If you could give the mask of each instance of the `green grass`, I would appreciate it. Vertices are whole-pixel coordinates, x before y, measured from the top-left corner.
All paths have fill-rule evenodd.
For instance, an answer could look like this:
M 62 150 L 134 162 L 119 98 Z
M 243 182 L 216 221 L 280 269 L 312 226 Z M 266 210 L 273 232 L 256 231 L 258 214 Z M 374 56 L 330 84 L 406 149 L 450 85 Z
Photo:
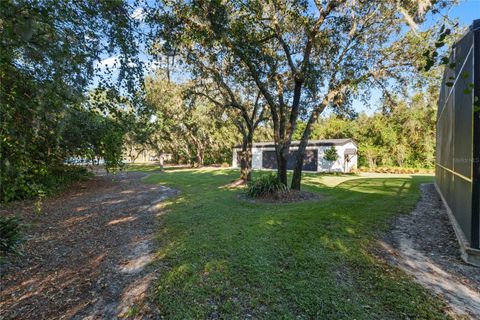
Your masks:
M 407 176 L 399 178 L 353 179 L 344 176 L 342 182 L 331 188 L 322 182 L 324 175 L 305 175 L 303 189 L 321 194 L 322 201 L 290 204 L 254 204 L 237 198 L 240 190 L 223 187 L 238 176 L 238 170 L 214 170 L 174 170 L 153 174 L 144 180 L 149 183 L 157 183 L 181 189 L 181 195 L 165 203 L 158 233 L 158 249 L 156 263 L 161 275 L 155 285 L 154 298 L 162 314 L 167 318 L 187 319 L 196 318 L 213 318 L 314 319 L 404 319 L 408 318 L 425 319 L 445 318 L 442 302 L 430 295 L 402 272 L 383 263 L 370 253 L 380 230 L 386 229 L 393 216 L 410 211 L 419 197 L 419 184 L 432 181 L 431 176 Z

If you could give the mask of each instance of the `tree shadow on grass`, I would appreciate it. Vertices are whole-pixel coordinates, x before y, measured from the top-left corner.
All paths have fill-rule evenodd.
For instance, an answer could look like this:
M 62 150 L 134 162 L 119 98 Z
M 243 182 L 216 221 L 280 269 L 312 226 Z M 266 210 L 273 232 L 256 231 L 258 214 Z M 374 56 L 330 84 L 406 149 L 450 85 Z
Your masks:
M 347 181 L 332 189 L 304 180 L 309 191 L 331 195 L 326 201 L 315 203 L 298 203 L 269 206 L 237 201 L 238 190 L 219 188 L 238 175 L 237 171 L 224 171 L 220 174 L 200 171 L 195 173 L 175 172 L 150 178 L 150 182 L 164 183 L 183 190 L 181 201 L 171 201 L 168 209 L 170 213 L 161 217 L 162 225 L 157 234 L 160 246 L 155 263 L 160 272 L 154 288 L 155 305 L 165 317 L 201 318 L 242 317 L 264 318 L 287 317 L 323 317 L 396 318 L 400 314 L 406 317 L 442 317 L 442 304 L 397 270 L 393 270 L 374 258 L 368 250 L 379 231 L 387 227 L 387 223 L 393 215 L 408 211 L 417 201 L 419 183 L 432 179 L 418 176 L 387 179 L 362 179 Z

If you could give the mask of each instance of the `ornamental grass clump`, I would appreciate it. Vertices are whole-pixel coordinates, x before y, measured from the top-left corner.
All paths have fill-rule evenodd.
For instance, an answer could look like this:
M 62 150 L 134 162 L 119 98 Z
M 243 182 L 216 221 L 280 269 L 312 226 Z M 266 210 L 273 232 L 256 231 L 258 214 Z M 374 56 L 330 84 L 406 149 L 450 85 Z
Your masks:
M 247 187 L 247 191 L 246 193 L 248 197 L 255 198 L 261 198 L 268 197 L 274 195 L 278 195 L 286 192 L 288 189 L 286 185 L 280 182 L 275 174 L 272 173 L 267 175 L 263 175 L 260 177 L 255 179 L 248 183 Z

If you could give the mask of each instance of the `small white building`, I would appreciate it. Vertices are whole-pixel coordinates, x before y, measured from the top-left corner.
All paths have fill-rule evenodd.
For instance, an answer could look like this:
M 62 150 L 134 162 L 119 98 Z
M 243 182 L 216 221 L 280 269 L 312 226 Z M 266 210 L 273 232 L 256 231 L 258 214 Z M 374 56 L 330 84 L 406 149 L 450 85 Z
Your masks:
M 358 155 L 357 154 L 357 144 L 351 139 L 327 139 L 323 140 L 317 140 L 309 141 L 305 153 L 303 168 L 304 171 L 329 172 L 340 172 L 347 173 L 357 168 Z M 277 164 L 275 150 L 275 146 L 273 142 L 253 143 L 252 154 L 252 165 L 253 169 L 277 169 Z M 290 149 L 288 164 L 288 169 L 293 170 L 295 163 L 295 154 L 300 143 L 299 141 L 292 141 Z M 239 145 L 233 149 L 233 158 L 232 165 L 235 169 L 240 167 L 240 158 L 241 146 Z M 335 161 L 329 161 L 324 158 L 326 149 L 327 150 L 334 147 L 337 152 L 339 158 Z

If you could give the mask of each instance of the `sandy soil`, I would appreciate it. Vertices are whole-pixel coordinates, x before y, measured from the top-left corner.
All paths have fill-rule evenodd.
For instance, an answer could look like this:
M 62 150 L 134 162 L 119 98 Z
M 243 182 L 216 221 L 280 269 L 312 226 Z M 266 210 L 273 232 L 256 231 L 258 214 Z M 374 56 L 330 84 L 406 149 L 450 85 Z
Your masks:
M 0 300 L 0 319 L 114 319 L 132 312 L 131 307 L 144 298 L 155 276 L 154 268 L 149 264 L 153 258 L 154 237 L 156 216 L 162 214 L 162 200 L 175 195 L 177 191 L 161 186 L 141 183 L 143 173 L 123 173 L 115 176 L 98 176 L 88 181 L 73 185 L 68 192 L 49 199 L 43 204 L 43 212 L 39 215 L 34 215 L 32 202 L 19 202 L 1 210 L 0 214 L 18 214 L 28 226 L 26 230 L 28 240 L 21 256 L 14 257 L 0 267 L 1 275 Z
M 444 298 L 451 308 L 448 312 L 455 318 L 480 319 L 480 268 L 465 263 L 460 257 L 459 246 L 442 202 L 433 184 L 423 184 L 421 188 L 422 196 L 416 207 L 410 214 L 401 216 L 395 220 L 390 231 L 380 243 L 381 249 L 379 254 L 390 263 L 401 268 L 414 277 L 416 281 L 428 289 Z

